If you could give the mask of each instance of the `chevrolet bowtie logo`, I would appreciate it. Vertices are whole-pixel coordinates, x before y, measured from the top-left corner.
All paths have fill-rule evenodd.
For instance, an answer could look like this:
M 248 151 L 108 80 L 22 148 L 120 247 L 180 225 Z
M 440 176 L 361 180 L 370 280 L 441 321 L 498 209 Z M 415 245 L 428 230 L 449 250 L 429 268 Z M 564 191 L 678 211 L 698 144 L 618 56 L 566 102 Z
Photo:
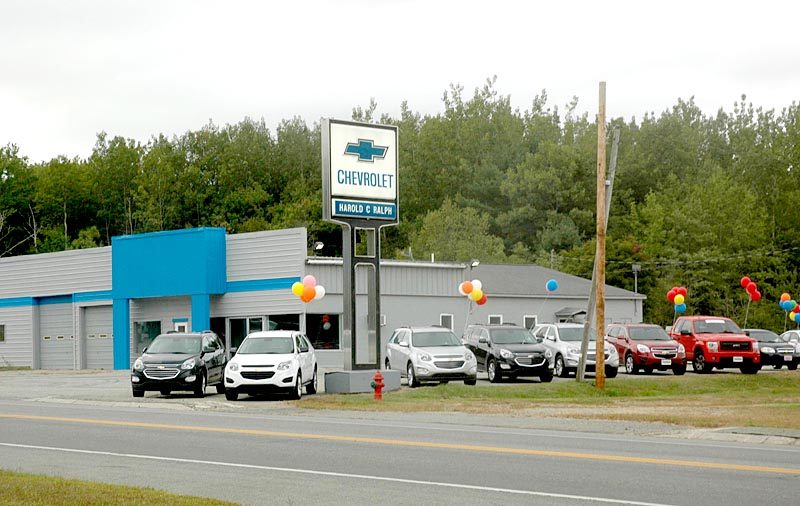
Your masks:
M 357 143 L 348 143 L 345 150 L 345 154 L 357 156 L 359 161 L 364 161 L 373 162 L 375 158 L 384 159 L 388 150 L 388 146 L 375 146 L 373 140 L 363 139 L 359 139 Z

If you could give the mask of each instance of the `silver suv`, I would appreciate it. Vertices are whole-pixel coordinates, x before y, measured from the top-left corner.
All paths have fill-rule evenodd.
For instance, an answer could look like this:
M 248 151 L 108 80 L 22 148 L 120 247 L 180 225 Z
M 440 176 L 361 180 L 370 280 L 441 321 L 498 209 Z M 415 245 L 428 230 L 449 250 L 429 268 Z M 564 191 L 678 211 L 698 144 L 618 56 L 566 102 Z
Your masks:
M 477 376 L 477 363 L 474 354 L 466 348 L 450 329 L 439 327 L 402 327 L 395 330 L 386 346 L 385 361 L 385 368 L 398 370 L 407 377 L 409 387 L 414 388 L 425 382 L 446 382 L 452 380 L 463 380 L 466 385 L 475 385 Z
M 535 337 L 540 338 L 543 342 L 554 354 L 554 374 L 560 377 L 566 377 L 577 370 L 583 333 L 583 324 L 573 323 L 558 323 L 554 324 L 539 324 L 532 331 Z M 613 344 L 605 343 L 605 376 L 609 378 L 617 377 L 619 364 L 619 356 Z M 586 367 L 586 371 L 594 371 L 596 356 L 596 343 L 595 330 L 590 328 L 590 339 Z

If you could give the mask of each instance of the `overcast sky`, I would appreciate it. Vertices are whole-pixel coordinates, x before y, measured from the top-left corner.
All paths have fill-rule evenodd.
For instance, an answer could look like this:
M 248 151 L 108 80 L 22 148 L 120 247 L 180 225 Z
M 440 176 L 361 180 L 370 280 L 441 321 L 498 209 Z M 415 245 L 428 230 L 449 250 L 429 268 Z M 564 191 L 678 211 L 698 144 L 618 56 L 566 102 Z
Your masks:
M 211 119 L 218 124 L 235 123 L 246 117 L 263 118 L 272 129 L 281 119 L 299 116 L 311 123 L 322 117 L 349 118 L 352 108 L 376 98 L 379 113 L 397 114 L 404 99 L 414 111 L 435 114 L 442 110 L 441 96 L 450 83 L 462 83 L 468 95 L 488 77 L 497 76 L 497 89 L 521 109 L 528 109 L 535 94 L 546 88 L 551 104 L 562 107 L 578 95 L 581 110 L 596 114 L 598 81 L 606 80 L 608 116 L 641 117 L 645 111 L 661 111 L 691 95 L 707 114 L 732 105 L 744 92 L 756 105 L 780 109 L 800 98 L 800 36 L 797 29 L 800 10 L 797 2 L 611 1 L 440 1 L 432 0 L 258 1 L 66 1 L 0 0 L 0 145 L 17 144 L 22 154 L 37 162 L 60 154 L 85 157 L 90 154 L 97 131 L 146 141 L 155 133 L 178 134 L 199 128 Z

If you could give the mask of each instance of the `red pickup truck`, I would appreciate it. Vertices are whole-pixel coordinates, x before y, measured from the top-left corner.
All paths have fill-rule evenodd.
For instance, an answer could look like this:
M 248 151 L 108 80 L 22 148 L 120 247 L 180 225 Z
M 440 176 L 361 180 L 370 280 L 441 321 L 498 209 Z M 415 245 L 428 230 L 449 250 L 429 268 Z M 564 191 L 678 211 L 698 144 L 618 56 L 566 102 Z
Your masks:
M 743 374 L 756 374 L 761 367 L 760 352 L 757 341 L 747 336 L 732 320 L 723 317 L 707 316 L 688 316 L 679 318 L 669 333 L 673 338 L 684 346 L 688 360 L 692 362 L 694 371 L 700 373 L 709 373 L 715 368 L 739 368 Z

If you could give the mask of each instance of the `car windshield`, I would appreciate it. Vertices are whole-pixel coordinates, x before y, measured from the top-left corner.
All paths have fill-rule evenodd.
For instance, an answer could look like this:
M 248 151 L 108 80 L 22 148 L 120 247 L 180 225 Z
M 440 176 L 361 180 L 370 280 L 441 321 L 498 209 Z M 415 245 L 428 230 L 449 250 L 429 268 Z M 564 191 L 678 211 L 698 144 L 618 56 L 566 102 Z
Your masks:
M 507 329 L 494 329 L 490 330 L 492 341 L 497 344 L 532 344 L 538 342 L 527 330 L 519 328 L 509 328 Z
M 288 354 L 294 351 L 293 341 L 292 337 L 248 337 L 242 343 L 238 349 L 236 354 Z
M 198 336 L 176 335 L 160 335 L 153 341 L 147 349 L 147 353 L 156 354 L 199 354 L 201 350 L 201 338 Z
M 430 332 L 414 332 L 412 335 L 412 342 L 413 346 L 418 347 L 455 346 L 461 346 L 462 344 L 458 338 L 451 331 L 432 331 Z
M 763 330 L 760 329 L 756 330 L 749 330 L 749 336 L 759 341 L 766 342 L 784 342 L 784 340 L 774 332 L 767 330 Z
M 560 338 L 564 341 L 582 341 L 583 335 L 583 327 L 559 327 L 559 334 Z M 596 334 L 594 328 L 589 328 L 589 340 L 593 342 L 596 338 Z
M 699 334 L 708 333 L 728 333 L 741 334 L 742 332 L 740 328 L 731 320 L 722 318 L 716 319 L 700 319 L 694 321 L 694 332 Z
M 662 328 L 654 325 L 655 326 L 643 326 L 629 327 L 629 332 L 630 338 L 634 340 L 655 341 L 668 341 L 672 339 Z

